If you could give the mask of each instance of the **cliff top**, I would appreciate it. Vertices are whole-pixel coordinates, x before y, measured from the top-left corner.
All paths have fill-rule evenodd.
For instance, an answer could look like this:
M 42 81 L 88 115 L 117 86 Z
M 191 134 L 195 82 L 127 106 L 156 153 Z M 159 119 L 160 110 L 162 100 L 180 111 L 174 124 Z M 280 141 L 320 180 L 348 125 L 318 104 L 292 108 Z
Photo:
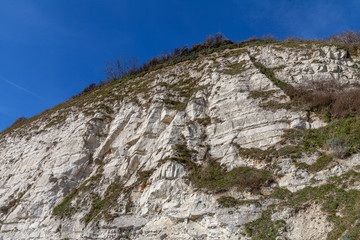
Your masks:
M 259 39 L 256 38 L 237 43 L 224 38 L 222 34 L 212 37 L 211 35 L 202 43 L 193 45 L 190 49 L 186 46 L 182 48 L 177 48 L 173 52 L 153 58 L 143 65 L 129 70 L 125 74 L 123 70 L 129 66 L 122 66 L 123 69 L 116 69 L 113 62 L 106 71 L 110 74 L 106 83 L 92 84 L 81 93 L 75 96 L 69 100 L 43 112 L 35 116 L 15 124 L 1 132 L 0 136 L 10 133 L 17 129 L 28 128 L 30 123 L 40 120 L 47 123 L 48 127 L 58 124 L 64 121 L 68 113 L 73 110 L 80 111 L 86 114 L 93 114 L 93 106 L 91 111 L 86 106 L 92 105 L 96 102 L 104 102 L 97 106 L 105 108 L 105 111 L 111 112 L 111 109 L 105 104 L 118 100 L 135 101 L 138 94 L 145 92 L 154 87 L 148 86 L 156 73 L 163 71 L 174 65 L 186 62 L 202 61 L 205 57 L 211 55 L 215 57 L 222 56 L 227 58 L 229 52 L 235 55 L 252 48 L 271 46 L 286 51 L 315 50 L 324 46 L 333 46 L 346 51 L 346 57 L 352 57 L 356 59 L 359 53 L 358 50 L 358 33 L 355 31 L 336 35 L 328 40 L 309 40 L 293 38 L 283 41 L 279 41 L 270 36 Z

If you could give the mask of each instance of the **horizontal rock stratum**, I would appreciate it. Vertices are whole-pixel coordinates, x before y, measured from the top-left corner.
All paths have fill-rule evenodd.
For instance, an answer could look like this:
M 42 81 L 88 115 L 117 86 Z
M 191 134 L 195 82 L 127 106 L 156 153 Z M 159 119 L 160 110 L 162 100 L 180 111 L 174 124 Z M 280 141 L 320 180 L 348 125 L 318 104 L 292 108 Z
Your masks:
M 346 51 L 335 46 L 311 43 L 290 44 L 274 43 L 222 50 L 125 79 L 115 81 L 59 105 L 0 134 L 0 239 L 211 239 L 346 239 L 357 239 L 359 230 L 360 156 L 355 149 L 343 157 L 333 154 L 337 147 L 353 147 L 323 137 L 333 129 L 342 129 L 342 125 L 331 129 L 332 123 L 359 127 L 356 117 L 327 121 L 320 113 L 303 106 L 295 106 L 280 84 L 291 85 L 296 89 L 314 82 L 337 83 L 345 88 L 351 88 L 359 84 L 360 62 L 356 57 L 349 58 Z

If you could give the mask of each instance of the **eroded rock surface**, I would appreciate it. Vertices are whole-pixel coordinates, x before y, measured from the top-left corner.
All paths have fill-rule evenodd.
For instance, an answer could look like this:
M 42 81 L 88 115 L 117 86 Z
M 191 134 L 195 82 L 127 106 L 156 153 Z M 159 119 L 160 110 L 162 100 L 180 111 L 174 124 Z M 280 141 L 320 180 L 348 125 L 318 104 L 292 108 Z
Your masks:
M 251 239 L 246 224 L 256 221 L 271 204 L 275 204 L 277 200 L 263 197 L 271 194 L 279 187 L 295 192 L 309 186 L 320 186 L 327 183 L 329 177 L 340 176 L 360 164 L 359 156 L 355 155 L 348 161 L 340 160 L 319 172 L 310 172 L 297 166 L 292 159 L 286 157 L 278 158 L 276 164 L 241 154 L 241 149 L 258 149 L 264 151 L 273 147 L 280 148 L 286 130 L 319 128 L 327 124 L 307 111 L 282 108 L 272 109 L 262 107 L 264 99 L 249 97 L 253 91 L 272 92 L 270 99 L 282 104 L 290 101 L 288 96 L 254 65 L 254 60 L 269 68 L 277 68 L 275 74 L 280 80 L 296 86 L 309 82 L 336 80 L 343 84 L 359 83 L 360 63 L 347 57 L 346 51 L 334 47 L 312 45 L 300 48 L 291 48 L 274 45 L 266 45 L 227 50 L 158 70 L 132 80 L 133 86 L 123 86 L 124 89 L 114 88 L 109 96 L 102 95 L 102 102 L 90 101 L 81 110 L 77 105 L 58 110 L 1 136 L 0 141 L 0 239 Z M 199 167 L 210 161 L 216 161 L 229 171 L 241 167 L 248 167 L 270 171 L 274 177 L 272 182 L 261 188 L 261 192 L 253 192 L 248 189 L 220 191 L 197 187 L 189 178 L 191 171 L 185 162 L 174 160 L 179 144 L 192 152 L 192 161 Z M 273 214 L 269 221 L 283 220 L 283 226 L 279 231 L 281 239 L 326 239 L 326 234 L 334 228 L 319 205 L 315 204 L 296 212 L 290 207 L 282 209 L 278 214 Z M 217 200 L 223 196 L 229 196 L 243 203 L 225 208 Z M 304 155 L 301 161 L 311 164 L 317 157 Z M 120 96 L 123 91 L 133 88 L 139 91 L 128 96 Z M 147 89 L 140 92 L 141 86 L 135 81 L 146 82 Z

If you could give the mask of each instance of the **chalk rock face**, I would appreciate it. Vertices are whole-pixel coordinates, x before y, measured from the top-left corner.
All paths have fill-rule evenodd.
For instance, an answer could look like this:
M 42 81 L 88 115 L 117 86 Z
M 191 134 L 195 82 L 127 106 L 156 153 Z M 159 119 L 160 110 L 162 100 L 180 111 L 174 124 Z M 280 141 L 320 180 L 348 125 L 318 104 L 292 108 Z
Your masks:
M 304 47 L 288 47 L 276 44 L 227 50 L 200 57 L 193 61 L 186 61 L 139 76 L 126 82 L 122 81 L 115 82 L 91 93 L 74 99 L 50 111 L 43 113 L 0 135 L 0 239 L 235 239 L 252 239 L 250 225 L 265 218 L 266 211 L 279 200 L 269 197 L 278 187 L 295 193 L 309 186 L 320 186 L 327 183 L 329 177 L 340 176 L 359 164 L 359 156 L 355 155 L 348 161 L 342 161 L 319 172 L 312 172 L 301 168 L 289 157 L 278 158 L 276 164 L 250 154 L 240 154 L 245 151 L 265 151 L 280 148 L 286 131 L 290 129 L 314 129 L 327 125 L 319 117 L 305 110 L 276 106 L 290 104 L 290 98 L 266 75 L 259 70 L 256 63 L 273 70 L 277 79 L 294 86 L 298 86 L 316 81 L 335 81 L 345 85 L 359 82 L 360 63 L 347 57 L 346 51 L 330 46 L 308 45 Z M 279 230 L 278 239 L 324 239 L 334 226 L 328 220 L 319 203 L 295 212 L 289 207 L 279 209 L 279 213 L 270 215 L 267 220 L 272 223 L 279 221 L 286 227 Z M 272 177 L 255 191 L 249 188 L 238 188 L 242 182 L 220 189 L 216 187 L 206 187 L 207 181 L 200 182 L 209 164 L 216 163 L 229 173 L 245 168 L 269 172 Z M 316 156 L 302 155 L 300 161 L 310 164 L 316 161 Z M 267 98 L 253 96 L 255 93 L 268 93 Z

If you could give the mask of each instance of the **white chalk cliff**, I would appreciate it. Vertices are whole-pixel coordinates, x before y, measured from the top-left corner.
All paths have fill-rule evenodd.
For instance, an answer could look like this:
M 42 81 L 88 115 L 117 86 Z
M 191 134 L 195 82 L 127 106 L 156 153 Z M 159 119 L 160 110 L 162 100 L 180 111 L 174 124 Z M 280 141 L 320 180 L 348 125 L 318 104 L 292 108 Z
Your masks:
M 299 167 L 290 157 L 280 156 L 268 161 L 240 153 L 246 149 L 265 151 L 271 148 L 279 149 L 283 143 L 285 131 L 289 129 L 316 129 L 327 125 L 317 115 L 304 109 L 282 108 L 265 108 L 264 103 L 274 101 L 280 104 L 290 102 L 290 98 L 270 79 L 256 67 L 255 62 L 273 70 L 278 80 L 296 86 L 314 81 L 337 81 L 342 84 L 354 84 L 359 82 L 360 70 L 360 61 L 355 58 L 348 58 L 346 51 L 333 46 L 306 43 L 295 47 L 278 44 L 258 45 L 219 51 L 158 69 L 124 81 L 113 82 L 89 93 L 75 98 L 0 134 L 0 239 L 196 239 L 261 239 L 252 227 L 256 223 L 265 224 L 258 219 L 268 219 L 270 226 L 274 226 L 276 239 L 327 239 L 335 224 L 323 210 L 321 200 L 309 201 L 296 208 L 289 205 L 282 206 L 277 198 L 272 197 L 277 188 L 295 193 L 307 187 L 320 187 L 326 184 L 335 176 L 340 177 L 360 164 L 360 155 L 355 154 L 346 159 L 335 159 L 333 163 L 318 172 Z M 194 174 L 202 174 L 201 170 L 193 173 L 186 161 L 196 165 L 199 169 L 206 166 L 210 161 L 219 163 L 227 172 L 245 167 L 269 173 L 272 177 L 260 183 L 256 192 L 249 188 L 227 187 L 220 190 L 196 184 L 191 180 Z M 316 160 L 316 155 L 303 155 L 296 161 L 310 164 Z M 270 94 L 266 99 L 249 96 L 255 92 L 266 92 Z M 236 204 L 221 204 L 220 199 L 232 199 Z M 360 183 L 354 182 L 350 189 L 360 190 Z M 182 157 L 179 148 L 186 152 Z

